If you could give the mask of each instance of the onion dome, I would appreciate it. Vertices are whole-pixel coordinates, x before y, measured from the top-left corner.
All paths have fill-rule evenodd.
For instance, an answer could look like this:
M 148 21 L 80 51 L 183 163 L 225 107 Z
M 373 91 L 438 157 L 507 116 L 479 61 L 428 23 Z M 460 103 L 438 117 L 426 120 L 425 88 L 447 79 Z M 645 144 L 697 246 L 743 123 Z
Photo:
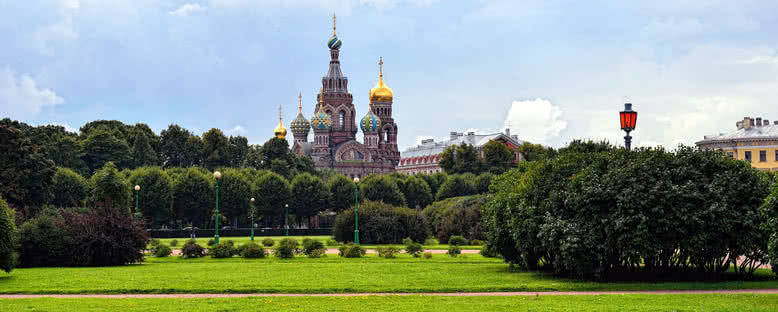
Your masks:
M 301 98 L 302 100 L 301 93 L 298 96 L 298 114 L 296 118 L 291 122 L 291 127 L 292 131 L 296 138 L 305 138 L 307 137 L 311 127 L 311 123 L 303 116 L 302 111 Z
M 328 43 L 328 47 L 331 49 L 339 49 L 342 44 L 342 42 L 337 38 L 336 31 L 336 17 L 337 16 L 333 15 L 333 34 L 331 38 L 329 39 Z
M 361 130 L 365 133 L 374 133 L 379 130 L 381 126 L 381 122 L 380 118 L 373 113 L 371 104 L 371 108 L 368 112 L 362 119 L 360 123 Z
M 379 63 L 379 82 L 375 87 L 370 90 L 370 102 L 391 102 L 393 99 L 393 93 L 392 89 L 385 84 L 383 80 L 382 68 L 383 62 L 381 56 Z
M 311 125 L 314 130 L 329 130 L 333 124 L 331 117 L 324 111 L 323 102 L 323 88 L 320 92 L 318 112 L 314 114 L 311 120 Z
M 281 105 L 279 105 L 279 123 L 275 129 L 274 128 L 274 133 L 275 137 L 281 139 L 285 139 L 287 132 L 286 128 L 283 125 L 283 123 L 281 115 Z

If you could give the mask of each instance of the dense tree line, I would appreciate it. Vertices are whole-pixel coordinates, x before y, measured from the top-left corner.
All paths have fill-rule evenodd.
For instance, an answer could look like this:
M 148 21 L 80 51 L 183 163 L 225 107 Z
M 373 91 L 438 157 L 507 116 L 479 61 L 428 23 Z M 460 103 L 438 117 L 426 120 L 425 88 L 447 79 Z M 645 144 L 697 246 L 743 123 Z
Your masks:
M 482 151 L 484 157 L 479 157 L 479 153 L 474 146 L 464 143 L 447 147 L 440 155 L 440 160 L 439 165 L 447 174 L 457 174 L 468 173 L 479 174 L 485 172 L 496 174 L 502 173 L 514 166 L 514 151 L 502 142 L 493 140 L 485 144 Z

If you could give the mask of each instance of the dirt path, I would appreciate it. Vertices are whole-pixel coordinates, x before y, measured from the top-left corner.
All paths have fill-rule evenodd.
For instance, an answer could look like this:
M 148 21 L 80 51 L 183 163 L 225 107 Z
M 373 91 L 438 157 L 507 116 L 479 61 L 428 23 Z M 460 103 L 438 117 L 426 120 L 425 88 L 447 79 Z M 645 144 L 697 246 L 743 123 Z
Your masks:
M 171 298 L 226 298 L 249 297 L 302 297 L 306 296 L 317 297 L 343 297 L 366 296 L 558 296 L 581 295 L 621 295 L 636 294 L 657 295 L 680 294 L 778 294 L 778 289 L 752 289 L 748 290 L 668 290 L 646 291 L 575 291 L 543 292 L 473 292 L 451 293 L 345 293 L 323 294 L 301 294 L 267 293 L 223 294 L 18 294 L 0 295 L 0 299 L 48 298 Z

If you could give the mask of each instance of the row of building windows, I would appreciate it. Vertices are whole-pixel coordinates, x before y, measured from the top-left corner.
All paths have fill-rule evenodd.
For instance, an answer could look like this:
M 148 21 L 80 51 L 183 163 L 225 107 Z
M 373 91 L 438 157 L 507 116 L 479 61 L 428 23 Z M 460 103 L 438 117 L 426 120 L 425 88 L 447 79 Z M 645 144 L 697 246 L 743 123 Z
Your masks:
M 759 161 L 762 162 L 767 162 L 767 151 L 762 150 L 764 151 L 759 151 Z M 752 162 L 752 152 L 750 151 L 745 151 L 744 160 L 749 161 L 747 162 Z M 775 151 L 774 160 L 778 162 L 778 150 Z M 732 152 L 728 152 L 728 154 L 731 158 L 735 159 L 734 153 Z

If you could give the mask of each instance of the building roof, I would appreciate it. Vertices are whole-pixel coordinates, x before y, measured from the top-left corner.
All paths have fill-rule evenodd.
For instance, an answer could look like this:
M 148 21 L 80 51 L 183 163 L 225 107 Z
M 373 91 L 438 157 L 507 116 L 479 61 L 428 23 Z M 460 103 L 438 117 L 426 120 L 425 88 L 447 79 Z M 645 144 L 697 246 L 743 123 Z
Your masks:
M 421 144 L 407 149 L 400 154 L 402 158 L 420 157 L 440 154 L 449 146 L 463 143 L 471 145 L 478 148 L 483 146 L 490 141 L 501 138 L 517 146 L 524 143 L 515 136 L 510 136 L 503 133 L 485 134 L 475 134 L 471 132 L 466 134 L 460 133 L 451 133 L 451 139 L 440 142 L 435 142 L 431 140 L 423 140 Z
M 754 126 L 747 128 L 743 128 L 727 133 L 723 133 L 716 135 L 704 136 L 703 140 L 697 143 L 702 143 L 722 141 L 743 140 L 753 140 L 774 139 L 778 139 L 778 125 L 764 125 L 762 126 Z

